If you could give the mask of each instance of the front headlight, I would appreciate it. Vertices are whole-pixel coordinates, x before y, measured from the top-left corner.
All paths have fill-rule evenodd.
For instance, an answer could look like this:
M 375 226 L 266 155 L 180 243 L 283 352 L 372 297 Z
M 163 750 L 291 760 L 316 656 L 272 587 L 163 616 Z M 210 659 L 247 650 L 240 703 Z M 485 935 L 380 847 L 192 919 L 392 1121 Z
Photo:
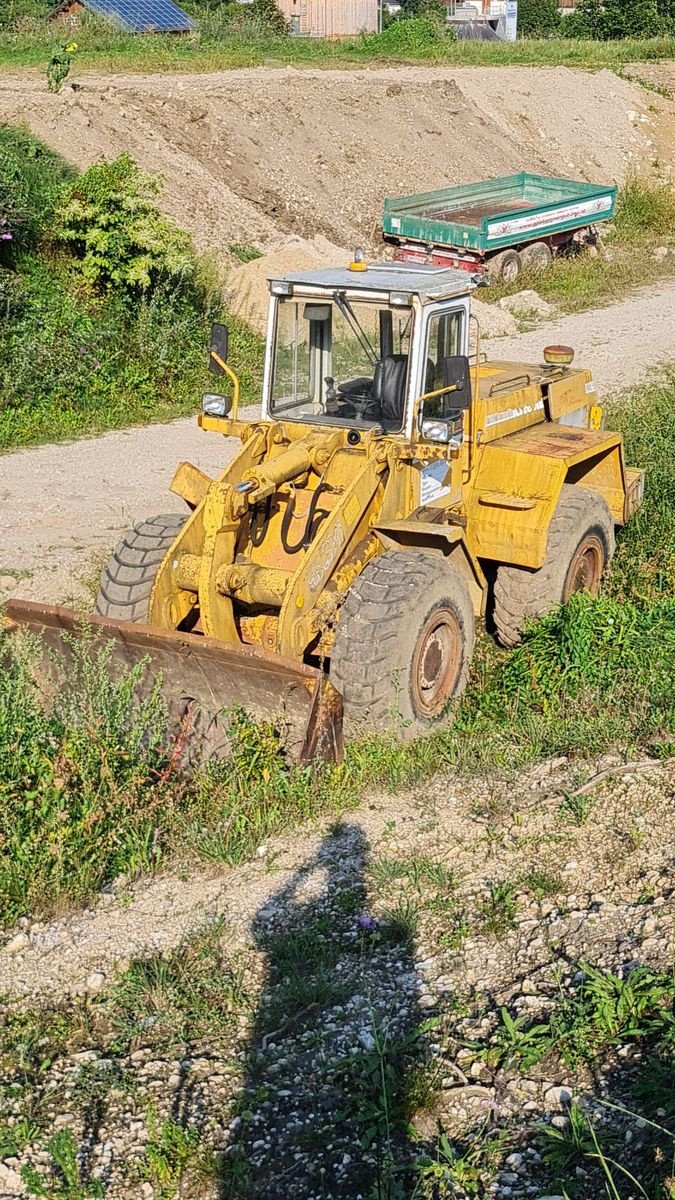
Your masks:
M 202 410 L 207 415 L 215 417 L 226 417 L 232 408 L 232 401 L 230 397 L 223 396 L 219 394 L 209 393 L 205 393 L 202 398 Z

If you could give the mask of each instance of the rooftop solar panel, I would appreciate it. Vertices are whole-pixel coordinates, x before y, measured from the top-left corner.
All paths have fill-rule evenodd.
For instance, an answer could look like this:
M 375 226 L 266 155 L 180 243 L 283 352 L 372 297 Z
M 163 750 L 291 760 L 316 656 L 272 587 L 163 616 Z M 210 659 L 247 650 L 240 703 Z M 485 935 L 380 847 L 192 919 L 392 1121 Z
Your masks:
M 196 23 L 171 0 L 84 0 L 85 6 L 98 14 L 115 20 L 128 31 L 141 33 L 158 32 L 186 32 L 197 28 Z

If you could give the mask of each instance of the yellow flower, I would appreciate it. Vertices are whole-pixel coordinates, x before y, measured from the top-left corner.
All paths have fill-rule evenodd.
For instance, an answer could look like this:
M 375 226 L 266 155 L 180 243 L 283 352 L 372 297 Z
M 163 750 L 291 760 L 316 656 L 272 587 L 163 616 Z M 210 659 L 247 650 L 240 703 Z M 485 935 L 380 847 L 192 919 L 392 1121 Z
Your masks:
M 70 53 L 71 54 L 77 51 L 78 47 L 76 43 L 73 42 L 66 45 L 65 49 L 66 53 Z

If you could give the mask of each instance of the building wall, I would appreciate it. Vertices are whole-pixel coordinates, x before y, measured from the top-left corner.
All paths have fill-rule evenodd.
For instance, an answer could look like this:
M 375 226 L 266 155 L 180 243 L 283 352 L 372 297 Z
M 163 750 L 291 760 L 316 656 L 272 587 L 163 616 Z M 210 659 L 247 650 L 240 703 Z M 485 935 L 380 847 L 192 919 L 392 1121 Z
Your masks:
M 291 25 L 294 32 L 300 35 L 331 38 L 352 36 L 361 32 L 376 32 L 378 25 L 378 0 L 277 0 L 278 6 Z

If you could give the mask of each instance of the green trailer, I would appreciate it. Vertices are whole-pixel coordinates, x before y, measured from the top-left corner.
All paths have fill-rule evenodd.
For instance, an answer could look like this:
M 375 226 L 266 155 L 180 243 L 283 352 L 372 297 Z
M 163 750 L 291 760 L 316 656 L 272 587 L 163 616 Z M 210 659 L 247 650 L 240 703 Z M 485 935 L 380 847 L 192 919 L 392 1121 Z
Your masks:
M 399 261 L 435 263 L 440 266 L 453 266 L 511 281 L 526 267 L 545 269 L 553 255 L 577 245 L 597 240 L 596 225 L 614 216 L 617 186 L 594 184 L 521 172 L 517 174 L 418 195 L 385 200 L 382 227 L 384 239 L 396 246 L 395 257 Z

